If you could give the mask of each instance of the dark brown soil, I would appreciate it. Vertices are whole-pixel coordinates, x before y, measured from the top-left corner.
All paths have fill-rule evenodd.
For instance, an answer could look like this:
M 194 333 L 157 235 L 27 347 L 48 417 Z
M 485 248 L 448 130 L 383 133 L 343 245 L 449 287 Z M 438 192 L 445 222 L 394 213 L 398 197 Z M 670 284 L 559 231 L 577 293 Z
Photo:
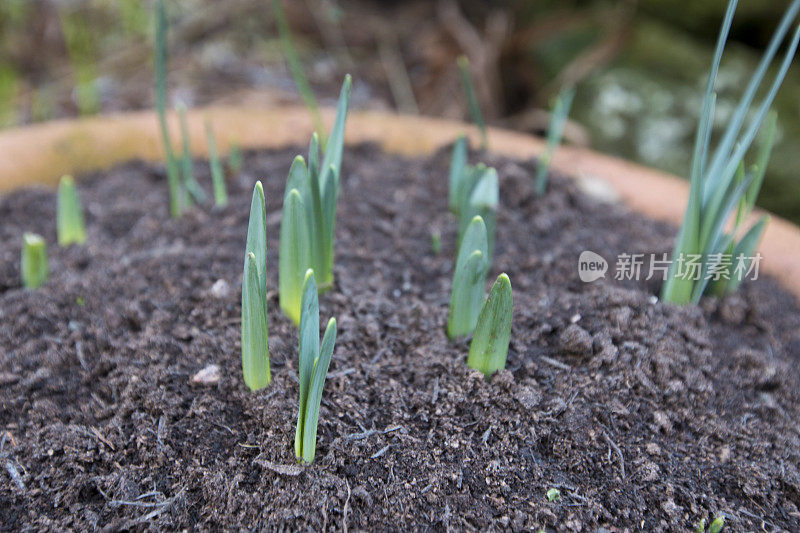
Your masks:
M 317 460 L 311 467 L 298 467 L 292 452 L 297 403 L 297 331 L 277 309 L 277 256 L 280 198 L 294 150 L 247 155 L 244 174 L 230 182 L 231 204 L 223 210 L 197 208 L 176 222 L 168 217 L 163 169 L 135 162 L 81 182 L 90 238 L 87 247 L 50 248 L 52 279 L 35 293 L 20 288 L 18 258 L 22 231 L 36 231 L 55 243 L 53 191 L 26 190 L 0 198 L 0 523 L 3 529 L 234 529 L 245 528 L 415 530 L 439 529 L 687 530 L 698 520 L 724 514 L 730 530 L 800 530 L 800 316 L 796 301 L 768 278 L 745 284 L 738 295 L 685 309 L 654 302 L 657 282 L 578 281 L 577 254 L 589 248 L 611 259 L 621 252 L 668 251 L 675 230 L 582 195 L 571 182 L 557 179 L 544 199 L 532 196 L 532 165 L 490 158 L 502 177 L 494 274 L 508 272 L 514 288 L 515 312 L 508 368 L 488 381 L 465 365 L 467 342 L 449 343 L 444 333 L 453 263 L 455 222 L 446 211 L 446 152 L 426 161 L 389 157 L 368 146 L 347 150 L 339 211 L 335 289 L 321 298 L 323 325 L 329 315 L 339 318 L 339 336 L 322 402 Z M 241 272 L 250 193 L 256 176 L 264 180 L 269 214 L 270 340 L 274 382 L 264 391 L 251 395 L 242 383 L 239 353 Z M 220 380 L 212 386 L 192 383 L 193 375 L 210 364 L 220 365 Z M 431 231 L 442 232 L 443 252 L 431 253 Z M 551 502 L 544 495 L 549 488 L 560 488 L 562 500 Z M 206 165 L 197 165 L 200 178 L 208 184 Z

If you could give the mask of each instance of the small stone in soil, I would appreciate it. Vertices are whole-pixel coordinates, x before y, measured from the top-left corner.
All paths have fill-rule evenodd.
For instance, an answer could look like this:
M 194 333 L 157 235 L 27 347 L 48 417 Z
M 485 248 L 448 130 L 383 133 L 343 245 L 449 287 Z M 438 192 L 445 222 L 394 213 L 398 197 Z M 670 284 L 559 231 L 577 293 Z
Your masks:
M 199 371 L 191 378 L 191 382 L 195 384 L 210 385 L 218 383 L 220 379 L 220 367 L 215 364 L 210 364 Z

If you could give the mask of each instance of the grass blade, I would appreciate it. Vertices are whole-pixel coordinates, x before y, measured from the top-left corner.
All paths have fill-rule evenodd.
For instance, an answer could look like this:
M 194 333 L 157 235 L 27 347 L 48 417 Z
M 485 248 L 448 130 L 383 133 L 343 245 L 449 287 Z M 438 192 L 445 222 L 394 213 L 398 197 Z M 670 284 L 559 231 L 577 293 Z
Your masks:
M 262 292 L 264 296 L 263 306 L 266 310 L 266 212 L 265 201 L 262 183 L 257 181 L 252 195 L 245 251 L 254 255 L 258 272 L 259 288 Z
M 310 112 L 316 129 L 322 138 L 323 146 L 325 143 L 326 133 L 316 98 L 305 74 L 294 44 L 294 40 L 280 0 L 272 0 L 272 7 L 276 22 L 284 55 L 291 73 L 302 99 Z
M 504 273 L 497 278 L 491 289 L 488 297 L 481 310 L 470 346 L 467 364 L 472 368 L 481 371 L 488 377 L 496 371 L 505 368 L 510 339 L 513 310 L 513 301 L 511 285 L 508 276 Z

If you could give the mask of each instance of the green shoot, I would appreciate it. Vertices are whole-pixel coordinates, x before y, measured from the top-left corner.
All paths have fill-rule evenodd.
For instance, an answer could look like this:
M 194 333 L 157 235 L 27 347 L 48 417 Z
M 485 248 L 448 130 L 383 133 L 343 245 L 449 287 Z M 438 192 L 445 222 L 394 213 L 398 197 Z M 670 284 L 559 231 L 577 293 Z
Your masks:
M 326 145 L 325 127 L 320 113 L 318 104 L 310 85 L 305 75 L 296 49 L 294 44 L 294 40 L 287 20 L 281 4 L 279 0 L 272 0 L 272 6 L 280 38 L 282 48 L 291 73 L 302 99 L 311 113 L 315 128 L 319 133 L 322 139 L 322 146 Z
M 221 163 L 214 133 L 211 123 L 207 120 L 205 123 L 207 141 L 209 156 L 209 162 L 212 180 L 215 203 L 218 207 L 223 207 L 227 205 L 228 199 L 223 168 Z
M 711 523 L 709 526 L 709 533 L 719 533 L 723 529 L 725 520 L 724 521 L 724 516 L 717 516 Z
M 449 175 L 449 210 L 456 215 L 459 213 L 462 197 L 461 191 L 469 167 L 467 164 L 467 140 L 465 135 L 460 135 L 454 144 Z
M 485 289 L 485 279 L 489 266 L 487 259 L 488 251 L 486 228 L 483 219 L 479 216 L 475 216 L 465 232 L 463 240 L 458 252 L 451 294 L 447 330 L 448 338 L 453 339 L 470 334 L 475 328 L 481 308 Z
M 460 71 L 463 88 L 467 97 L 468 105 L 473 121 L 479 128 L 481 137 L 481 147 L 483 151 L 488 150 L 488 139 L 486 125 L 478 101 L 471 74 L 469 61 L 467 57 L 462 55 L 456 60 Z
M 237 175 L 240 173 L 243 165 L 243 157 L 241 148 L 239 144 L 235 142 L 231 142 L 230 149 L 228 159 L 228 166 L 232 174 Z
M 59 182 L 57 197 L 57 238 L 59 246 L 67 246 L 71 244 L 84 244 L 86 241 L 86 232 L 83 214 L 80 202 L 72 176 L 64 175 Z
M 472 170 L 472 176 L 468 179 L 468 183 L 475 183 L 469 194 L 465 198 L 460 208 L 459 223 L 459 244 L 467 228 L 475 216 L 481 216 L 486 226 L 487 236 L 487 260 L 490 265 L 493 257 L 496 228 L 496 212 L 499 201 L 499 193 L 498 176 L 496 170 L 479 164 Z
M 319 161 L 319 142 L 316 133 L 312 137 L 309 148 L 308 168 L 301 156 L 296 158 L 291 168 L 284 195 L 284 203 L 291 198 L 297 208 L 297 198 L 291 194 L 294 189 L 299 194 L 303 210 L 299 211 L 283 207 L 280 250 L 287 260 L 279 262 L 282 266 L 279 271 L 282 308 L 296 323 L 299 313 L 297 289 L 297 278 L 304 275 L 307 260 L 319 278 L 319 289 L 323 292 L 333 285 L 334 239 L 336 214 L 346 118 L 349 102 L 351 79 L 348 74 L 342 86 L 333 129 L 321 165 Z M 296 253 L 297 243 L 288 241 L 288 234 L 297 236 L 303 233 L 297 227 L 304 220 L 309 245 L 307 255 Z
M 736 0 L 730 0 L 721 29 L 704 96 L 694 149 L 690 178 L 690 193 L 685 217 L 673 250 L 673 260 L 661 292 L 662 301 L 679 304 L 697 303 L 708 287 L 708 272 L 711 267 L 718 267 L 720 263 L 712 260 L 729 249 L 736 236 L 737 228 L 727 235 L 723 230 L 725 223 L 737 205 L 746 211 L 758 194 L 766 161 L 761 161 L 756 173 L 748 175 L 743 169 L 743 160 L 768 112 L 792 61 L 800 40 L 800 26 L 795 30 L 776 75 L 762 101 L 753 110 L 753 101 L 772 61 L 784 40 L 800 9 L 800 0 L 794 0 L 785 13 L 729 121 L 726 129 L 715 150 L 710 154 L 710 138 L 715 115 L 715 85 L 720 62 L 736 6 Z M 681 273 L 681 259 L 699 255 L 705 262 L 701 276 L 689 275 L 689 269 Z M 766 223 L 763 219 L 733 247 L 744 249 L 755 245 Z M 753 117 L 745 127 L 748 115 Z
M 470 347 L 467 363 L 471 368 L 481 371 L 488 377 L 496 371 L 505 368 L 510 339 L 513 308 L 513 302 L 511 285 L 508 276 L 504 273 L 497 278 L 491 289 L 488 297 L 482 306 Z
M 189 191 L 196 202 L 201 204 L 206 202 L 207 197 L 205 192 L 196 180 L 193 170 L 193 161 L 187 117 L 187 112 L 186 107 L 183 103 L 179 103 L 176 107 L 178 113 L 182 139 L 182 154 L 181 163 L 183 182 L 185 188 Z
M 246 245 L 242 294 L 242 324 L 241 337 L 243 374 L 245 383 L 252 392 L 270 385 L 271 377 L 269 359 L 268 340 L 266 282 L 266 214 L 264 193 L 262 185 L 259 180 L 255 185 L 252 197 Z
M 175 154 L 172 147 L 166 115 L 167 67 L 167 31 L 168 27 L 165 0 L 157 0 L 156 7 L 155 56 L 155 77 L 156 105 L 162 141 L 166 162 L 166 167 L 170 197 L 170 213 L 173 218 L 179 218 L 187 206 L 188 199 L 180 178 L 180 172 Z
M 309 464 L 313 462 L 315 454 L 317 431 L 322 391 L 332 356 L 337 333 L 336 318 L 329 319 L 323 338 L 321 348 L 319 338 L 319 309 L 318 294 L 313 269 L 306 272 L 303 284 L 302 309 L 299 338 L 299 406 L 295 440 L 295 453 L 298 460 Z
M 46 282 L 49 274 L 47 250 L 45 240 L 39 235 L 31 233 L 25 233 L 23 236 L 23 244 L 21 254 L 21 275 L 23 286 L 28 289 L 36 289 Z
M 560 143 L 575 93 L 574 87 L 566 87 L 560 92 L 557 98 L 551 115 L 551 119 L 547 134 L 546 147 L 543 153 L 538 157 L 537 172 L 535 186 L 536 194 L 540 196 L 544 194 L 547 184 L 550 164 L 557 148 Z
M 280 236 L 279 263 L 279 297 L 281 309 L 295 324 L 299 324 L 301 316 L 301 304 L 305 274 L 311 265 L 311 251 L 309 233 L 308 209 L 300 191 L 309 192 L 307 186 L 308 172 L 302 157 L 298 156 L 294 161 L 290 170 L 284 197 Z
M 555 488 L 549 488 L 546 493 L 546 497 L 549 502 L 560 501 L 561 499 L 561 493 L 559 489 Z

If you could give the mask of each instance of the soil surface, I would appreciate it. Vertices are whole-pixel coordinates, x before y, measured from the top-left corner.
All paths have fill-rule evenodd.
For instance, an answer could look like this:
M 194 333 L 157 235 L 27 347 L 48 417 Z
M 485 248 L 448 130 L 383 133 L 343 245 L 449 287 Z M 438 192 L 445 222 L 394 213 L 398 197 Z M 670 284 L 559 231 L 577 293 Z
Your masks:
M 767 278 L 745 283 L 737 295 L 682 308 L 656 302 L 657 281 L 578 280 L 577 257 L 588 248 L 612 261 L 621 252 L 668 252 L 676 230 L 585 195 L 570 181 L 554 178 L 545 198 L 532 195 L 534 164 L 487 158 L 502 176 L 497 248 L 487 287 L 499 272 L 508 272 L 514 289 L 514 321 L 507 369 L 488 379 L 466 367 L 467 341 L 449 342 L 444 332 L 452 276 L 456 222 L 446 211 L 448 151 L 422 161 L 386 156 L 372 146 L 346 150 L 337 227 L 335 287 L 321 298 L 321 323 L 337 316 L 339 335 L 322 401 L 316 463 L 298 467 L 292 452 L 298 399 L 297 331 L 278 309 L 277 256 L 281 197 L 294 150 L 247 154 L 243 173 L 229 180 L 230 204 L 224 209 L 197 207 L 177 221 L 169 217 L 163 167 L 135 162 L 82 180 L 79 188 L 86 211 L 89 243 L 64 249 L 55 245 L 55 196 L 51 190 L 24 190 L 0 198 L 0 523 L 3 529 L 235 529 L 508 530 L 633 531 L 688 530 L 701 519 L 724 515 L 729 530 L 800 530 L 800 314 L 796 300 Z M 264 180 L 268 213 L 269 324 L 273 384 L 252 395 L 242 383 L 240 356 L 240 294 L 244 244 L 251 191 L 256 178 Z M 22 290 L 18 276 L 22 231 L 40 232 L 50 244 L 51 280 L 38 291 Z M 195 170 L 202 183 L 209 184 L 207 165 L 199 161 Z M 442 252 L 431 251 L 431 232 L 442 234 Z M 562 497 L 551 502 L 544 494 L 558 488 Z

